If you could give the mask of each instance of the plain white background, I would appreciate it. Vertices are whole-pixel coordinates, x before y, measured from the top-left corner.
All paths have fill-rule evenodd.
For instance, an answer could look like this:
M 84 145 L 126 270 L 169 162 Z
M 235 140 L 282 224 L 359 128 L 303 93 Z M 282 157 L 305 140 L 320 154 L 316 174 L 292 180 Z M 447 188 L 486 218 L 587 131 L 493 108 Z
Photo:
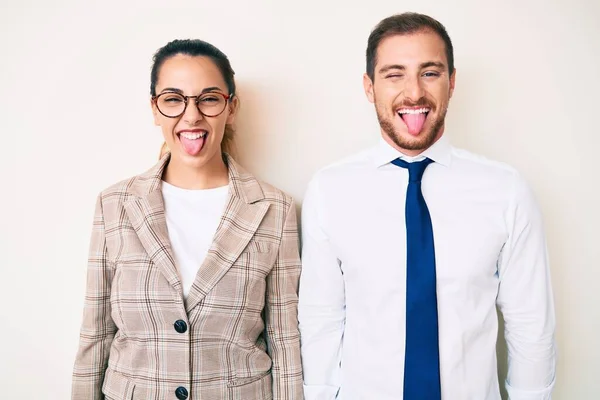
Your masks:
M 71 368 L 77 347 L 84 292 L 87 249 L 96 194 L 106 186 L 153 166 L 162 141 L 159 130 L 153 126 L 149 103 L 149 75 L 152 53 L 173 38 L 200 38 L 216 44 L 230 57 L 237 79 L 242 105 L 237 123 L 239 160 L 256 175 L 284 189 L 300 203 L 309 178 L 319 168 L 376 142 L 379 132 L 374 112 L 363 93 L 364 52 L 369 31 L 382 18 L 400 11 L 426 12 L 446 25 L 454 44 L 458 72 L 456 91 L 448 113 L 447 133 L 456 145 L 517 166 L 532 184 L 545 217 L 555 292 L 557 316 L 558 366 L 555 400 L 597 399 L 600 395 L 600 308 L 598 290 L 600 279 L 598 233 L 600 197 L 598 171 L 598 106 L 600 59 L 600 3 L 595 0 L 393 1 L 242 1 L 115 2 L 1 1 L 0 15 L 0 163 L 2 174 L 0 262 L 0 399 L 30 398 L 45 400 L 69 398 Z

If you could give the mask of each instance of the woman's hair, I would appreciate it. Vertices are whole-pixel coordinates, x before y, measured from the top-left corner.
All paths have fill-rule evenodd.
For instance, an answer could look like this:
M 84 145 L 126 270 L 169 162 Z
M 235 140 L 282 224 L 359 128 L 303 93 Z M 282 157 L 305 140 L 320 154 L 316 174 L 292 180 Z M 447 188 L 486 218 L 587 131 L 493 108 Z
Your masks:
M 178 39 L 170 42 L 161 48 L 154 54 L 151 72 L 151 79 L 150 92 L 151 96 L 156 96 L 156 86 L 160 70 L 165 61 L 174 56 L 180 54 L 192 56 L 204 56 L 210 58 L 218 68 L 227 86 L 228 91 L 232 98 L 236 98 L 236 87 L 234 77 L 235 74 L 232 68 L 228 58 L 224 53 L 210 43 L 197 39 Z M 226 124 L 225 130 L 221 146 L 223 152 L 231 153 L 233 149 L 234 129 L 230 124 Z M 168 150 L 166 142 L 162 145 L 159 158 L 161 158 Z

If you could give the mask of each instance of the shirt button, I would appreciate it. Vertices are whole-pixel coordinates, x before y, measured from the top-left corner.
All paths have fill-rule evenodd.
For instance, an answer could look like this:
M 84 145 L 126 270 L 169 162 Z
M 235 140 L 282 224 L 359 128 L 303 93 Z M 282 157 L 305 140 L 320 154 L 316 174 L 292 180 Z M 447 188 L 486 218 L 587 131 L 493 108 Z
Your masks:
M 182 387 L 178 387 L 175 391 L 176 397 L 180 400 L 186 400 L 188 397 L 188 392 L 186 388 Z
M 181 320 L 177 320 L 176 322 L 175 320 L 174 326 L 175 330 L 179 333 L 185 333 L 187 330 L 187 325 L 185 321 Z M 186 396 L 187 398 L 187 395 Z

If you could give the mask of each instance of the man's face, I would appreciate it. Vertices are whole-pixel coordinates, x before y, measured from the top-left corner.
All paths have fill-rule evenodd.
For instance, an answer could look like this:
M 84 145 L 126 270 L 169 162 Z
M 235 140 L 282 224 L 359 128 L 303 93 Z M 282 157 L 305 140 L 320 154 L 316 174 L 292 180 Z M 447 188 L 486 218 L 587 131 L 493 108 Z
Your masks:
M 427 149 L 442 136 L 444 129 L 444 121 L 448 105 L 454 89 L 455 73 L 449 74 L 444 41 L 435 33 L 427 30 L 411 34 L 391 36 L 383 40 L 378 47 L 373 81 L 365 74 L 363 80 L 366 96 L 375 106 L 383 137 L 392 146 L 407 155 L 416 155 Z

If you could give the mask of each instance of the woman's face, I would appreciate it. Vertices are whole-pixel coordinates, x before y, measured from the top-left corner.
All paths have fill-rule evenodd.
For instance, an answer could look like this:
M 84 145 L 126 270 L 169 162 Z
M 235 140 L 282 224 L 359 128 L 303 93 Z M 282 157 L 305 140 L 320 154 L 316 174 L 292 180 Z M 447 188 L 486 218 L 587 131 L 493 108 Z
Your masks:
M 221 145 L 226 124 L 233 123 L 235 109 L 233 101 L 226 101 L 222 95 L 229 95 L 227 86 L 220 71 L 210 58 L 202 56 L 193 56 L 178 54 L 166 60 L 160 68 L 156 85 L 156 96 L 163 94 L 157 101 L 152 101 L 152 107 L 155 124 L 161 128 L 165 140 L 171 152 L 171 162 L 195 168 L 199 168 L 213 162 L 221 162 Z M 177 108 L 183 106 L 181 97 L 176 94 L 187 96 L 202 96 L 197 107 L 196 98 L 188 99 L 188 103 L 183 114 L 174 118 L 166 117 L 163 113 L 170 115 L 177 114 Z M 211 115 L 219 112 L 223 101 L 224 110 L 219 115 L 208 117 L 200 113 L 198 106 Z

